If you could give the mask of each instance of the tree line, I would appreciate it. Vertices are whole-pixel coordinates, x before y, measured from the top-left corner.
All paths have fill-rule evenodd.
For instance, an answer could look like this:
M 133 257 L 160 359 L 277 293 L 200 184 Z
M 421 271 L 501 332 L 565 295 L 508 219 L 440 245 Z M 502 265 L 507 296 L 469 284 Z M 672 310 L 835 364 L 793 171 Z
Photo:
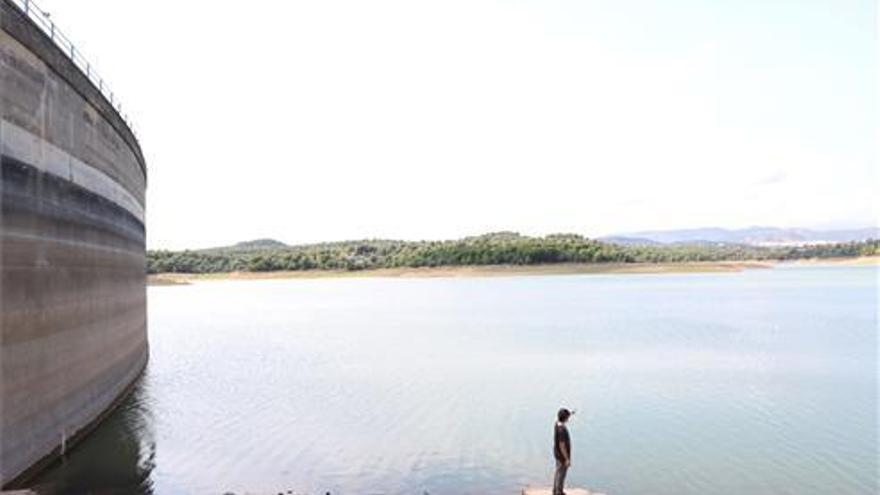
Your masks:
M 362 270 L 379 268 L 484 265 L 527 265 L 561 263 L 655 263 L 711 261 L 782 260 L 868 256 L 880 254 L 880 240 L 802 246 L 770 247 L 732 244 L 622 245 L 594 240 L 575 234 L 555 234 L 542 237 L 531 237 L 509 232 L 500 232 L 456 240 L 440 241 L 365 240 L 290 246 L 271 240 L 258 240 L 222 248 L 177 251 L 157 250 L 147 252 L 147 273 L 216 273 L 242 271 Z

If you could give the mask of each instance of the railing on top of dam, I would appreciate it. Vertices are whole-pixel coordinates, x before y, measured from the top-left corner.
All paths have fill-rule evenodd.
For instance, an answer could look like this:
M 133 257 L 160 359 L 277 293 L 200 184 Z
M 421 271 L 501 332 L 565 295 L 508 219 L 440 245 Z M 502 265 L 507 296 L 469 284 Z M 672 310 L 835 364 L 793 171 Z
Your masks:
M 49 12 L 45 11 L 32 0 L 10 0 L 46 34 L 101 93 L 122 118 L 133 134 L 137 137 L 134 125 L 130 118 L 123 112 L 121 103 L 85 57 L 81 54 L 73 43 L 56 25 Z

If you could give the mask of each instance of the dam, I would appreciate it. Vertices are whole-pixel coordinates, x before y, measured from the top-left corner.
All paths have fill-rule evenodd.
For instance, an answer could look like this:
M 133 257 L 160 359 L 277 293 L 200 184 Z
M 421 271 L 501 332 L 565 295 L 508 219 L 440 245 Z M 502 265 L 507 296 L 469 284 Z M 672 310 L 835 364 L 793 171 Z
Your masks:
M 113 94 L 71 42 L 33 2 L 26 0 L 0 0 L 0 149 L 2 153 L 2 186 L 0 190 L 0 415 L 0 487 L 15 486 L 63 452 L 121 400 L 144 369 L 148 358 L 145 277 L 145 207 L 146 165 L 137 139 Z

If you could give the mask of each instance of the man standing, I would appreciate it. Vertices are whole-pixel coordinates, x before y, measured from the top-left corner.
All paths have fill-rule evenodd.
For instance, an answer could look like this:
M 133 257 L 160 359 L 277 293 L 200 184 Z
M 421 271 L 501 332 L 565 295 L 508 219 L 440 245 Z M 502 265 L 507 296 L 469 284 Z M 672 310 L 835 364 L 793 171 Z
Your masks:
M 572 412 L 565 408 L 561 408 L 557 414 L 557 421 L 555 425 L 554 438 L 554 455 L 556 462 L 556 469 L 554 478 L 553 495 L 564 495 L 563 489 L 568 468 L 570 467 L 571 451 L 571 443 L 569 433 L 566 424 Z

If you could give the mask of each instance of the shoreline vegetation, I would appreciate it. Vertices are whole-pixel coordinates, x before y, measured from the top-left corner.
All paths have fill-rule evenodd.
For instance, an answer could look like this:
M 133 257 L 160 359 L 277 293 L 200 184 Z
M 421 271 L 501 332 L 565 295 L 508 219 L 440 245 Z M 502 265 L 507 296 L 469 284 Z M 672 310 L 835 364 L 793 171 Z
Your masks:
M 572 234 L 559 234 L 542 237 L 529 237 L 509 232 L 501 232 L 451 241 L 403 241 L 369 240 L 290 246 L 271 240 L 252 241 L 221 248 L 179 251 L 148 251 L 147 256 L 148 284 L 153 285 L 177 285 L 199 280 L 319 278 L 352 277 L 471 277 L 537 275 L 730 272 L 759 268 L 770 268 L 781 262 L 814 263 L 880 264 L 880 240 L 799 246 L 771 247 L 718 243 L 623 245 L 599 241 Z

